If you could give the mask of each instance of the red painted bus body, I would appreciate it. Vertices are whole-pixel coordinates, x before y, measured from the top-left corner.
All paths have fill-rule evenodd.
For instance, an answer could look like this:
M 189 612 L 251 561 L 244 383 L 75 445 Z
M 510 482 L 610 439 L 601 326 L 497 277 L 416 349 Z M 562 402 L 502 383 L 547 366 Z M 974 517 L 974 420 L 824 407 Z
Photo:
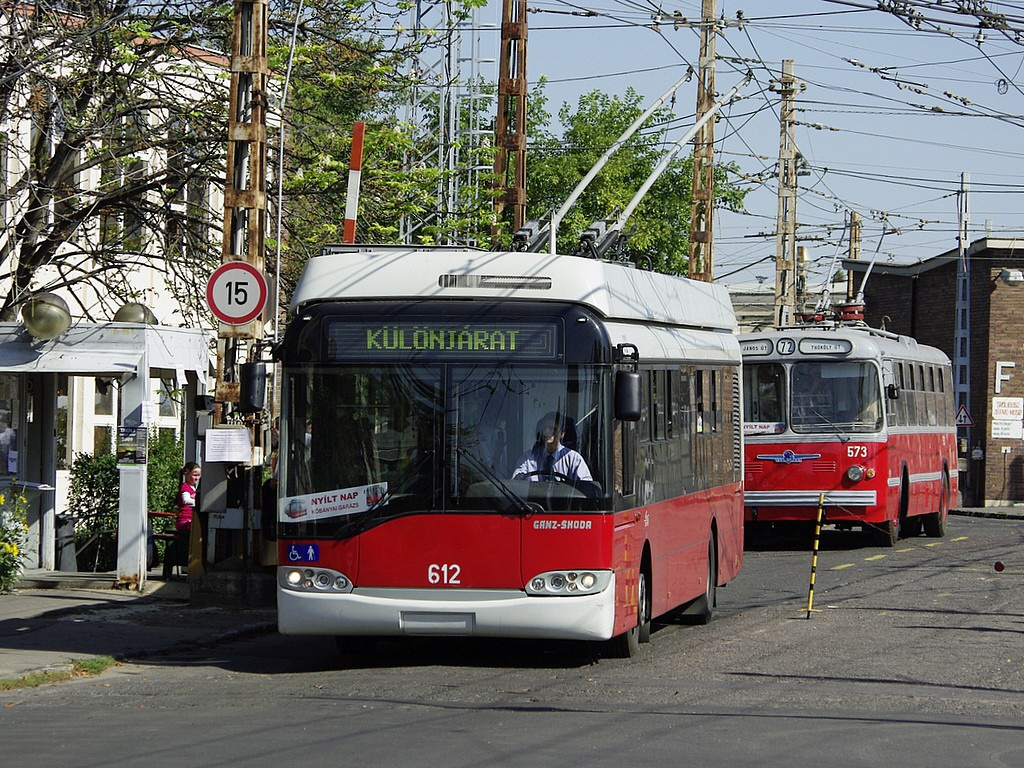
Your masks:
M 888 546 L 900 537 L 921 533 L 944 536 L 949 508 L 957 503 L 958 480 L 953 398 L 948 357 L 936 349 L 917 344 L 909 338 L 874 330 L 862 325 L 816 324 L 742 335 L 745 385 L 745 521 L 752 536 L 763 526 L 779 522 L 815 522 L 823 498 L 823 523 L 860 527 Z
M 718 287 L 579 257 L 447 249 L 372 249 L 348 246 L 311 260 L 292 300 L 295 316 L 282 345 L 282 411 L 278 519 L 278 611 L 280 632 L 355 637 L 449 635 L 614 641 L 615 651 L 630 656 L 649 636 L 651 618 L 679 609 L 702 621 L 710 619 L 718 587 L 738 575 L 743 553 L 739 348 L 728 294 Z M 543 421 L 559 424 L 561 469 L 521 470 L 543 443 Z M 575 467 L 565 451 L 583 458 L 584 471 Z

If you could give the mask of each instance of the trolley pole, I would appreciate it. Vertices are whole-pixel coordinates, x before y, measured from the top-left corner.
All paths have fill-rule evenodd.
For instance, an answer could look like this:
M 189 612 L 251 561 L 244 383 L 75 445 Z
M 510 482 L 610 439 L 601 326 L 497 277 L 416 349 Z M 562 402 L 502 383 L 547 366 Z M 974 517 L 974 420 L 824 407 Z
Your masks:
M 812 551 L 812 560 L 806 618 L 809 619 L 812 611 L 817 559 L 819 549 L 820 533 L 823 518 L 824 498 L 824 492 L 819 495 L 819 503 L 814 535 Z

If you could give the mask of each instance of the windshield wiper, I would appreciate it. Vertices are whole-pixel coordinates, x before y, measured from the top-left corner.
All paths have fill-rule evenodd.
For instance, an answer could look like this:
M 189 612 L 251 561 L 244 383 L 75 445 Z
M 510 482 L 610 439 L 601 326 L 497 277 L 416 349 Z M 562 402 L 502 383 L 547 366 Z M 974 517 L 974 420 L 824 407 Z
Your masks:
M 529 502 L 520 496 L 490 467 L 463 447 L 457 445 L 456 450 L 459 455 L 466 459 L 469 464 L 500 490 L 519 512 L 526 514 L 531 514 L 544 511 L 538 504 Z
M 839 438 L 840 442 L 845 444 L 850 439 L 849 435 L 836 424 L 829 420 L 816 410 L 812 408 L 811 410 L 816 416 L 835 430 Z

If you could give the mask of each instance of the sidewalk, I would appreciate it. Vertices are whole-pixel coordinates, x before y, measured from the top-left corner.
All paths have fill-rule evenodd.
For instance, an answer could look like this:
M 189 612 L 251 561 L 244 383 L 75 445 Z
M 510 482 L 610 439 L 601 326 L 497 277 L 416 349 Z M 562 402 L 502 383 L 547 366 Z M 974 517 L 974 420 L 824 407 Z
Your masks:
M 13 679 L 44 670 L 70 668 L 72 662 L 104 655 L 120 660 L 139 659 L 179 649 L 208 645 L 240 636 L 277 630 L 275 607 L 192 606 L 188 582 L 181 580 L 170 581 L 148 580 L 142 593 L 113 589 L 113 574 L 88 574 L 29 571 L 12 594 L 0 595 L 0 679 Z

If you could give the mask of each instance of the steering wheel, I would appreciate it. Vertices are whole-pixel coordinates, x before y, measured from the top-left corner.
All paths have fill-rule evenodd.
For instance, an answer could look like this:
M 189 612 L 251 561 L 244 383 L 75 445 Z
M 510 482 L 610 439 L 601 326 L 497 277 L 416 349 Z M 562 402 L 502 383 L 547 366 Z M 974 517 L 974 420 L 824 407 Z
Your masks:
M 573 484 L 575 481 L 570 477 L 564 474 L 550 470 L 541 469 L 524 473 L 518 476 L 521 478 L 525 478 L 537 475 L 541 475 L 546 476 L 556 481 L 564 483 Z

